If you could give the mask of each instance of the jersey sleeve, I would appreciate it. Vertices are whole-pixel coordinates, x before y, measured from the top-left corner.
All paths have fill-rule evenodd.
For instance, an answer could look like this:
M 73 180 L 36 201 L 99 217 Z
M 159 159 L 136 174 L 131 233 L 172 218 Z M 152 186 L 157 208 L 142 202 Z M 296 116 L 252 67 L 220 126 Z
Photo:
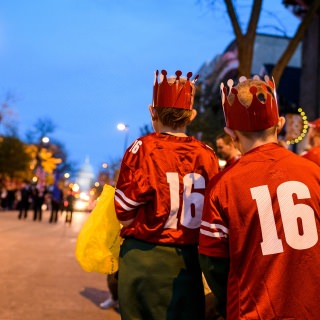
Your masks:
M 199 245 L 199 253 L 209 256 L 214 257 L 229 258 L 229 231 L 227 218 L 222 214 L 220 209 L 222 205 L 219 200 L 218 189 L 214 181 L 219 181 L 219 179 L 214 178 L 209 185 L 206 191 L 202 219 L 200 228 Z
M 145 204 L 147 196 L 148 187 L 144 179 L 139 162 L 139 157 L 134 158 L 130 155 L 126 154 L 123 159 L 121 166 L 119 177 L 116 186 L 114 202 L 117 216 L 119 221 L 127 221 L 131 219 L 135 218 L 137 210 L 140 206 Z M 126 164 L 129 162 L 130 166 Z

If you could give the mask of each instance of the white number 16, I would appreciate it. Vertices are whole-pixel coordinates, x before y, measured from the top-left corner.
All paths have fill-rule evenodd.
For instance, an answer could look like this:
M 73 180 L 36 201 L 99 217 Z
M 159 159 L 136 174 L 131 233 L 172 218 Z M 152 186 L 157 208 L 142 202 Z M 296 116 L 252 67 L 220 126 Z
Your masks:
M 189 173 L 183 177 L 183 198 L 180 222 L 184 226 L 191 229 L 199 228 L 200 227 L 203 208 L 204 198 L 203 194 L 195 191 L 198 189 L 205 189 L 205 181 L 204 177 L 197 173 Z M 166 172 L 167 179 L 170 189 L 170 214 L 165 224 L 165 228 L 172 228 L 176 229 L 178 221 L 178 213 L 180 204 L 179 177 L 178 173 L 174 172 Z M 192 193 L 192 187 L 194 187 L 194 191 Z
M 293 200 L 293 194 L 296 194 L 298 199 L 305 199 L 310 198 L 310 193 L 308 187 L 303 183 L 296 181 L 288 181 L 279 185 L 277 189 L 277 195 L 281 216 L 285 238 L 288 245 L 293 248 L 298 250 L 307 249 L 315 245 L 318 241 L 318 235 L 314 211 L 311 207 L 305 204 L 295 204 Z M 274 254 L 283 252 L 283 247 L 282 240 L 278 237 L 270 193 L 267 185 L 263 185 L 257 187 L 251 188 L 252 199 L 256 200 L 261 227 L 262 237 L 261 247 L 263 255 Z

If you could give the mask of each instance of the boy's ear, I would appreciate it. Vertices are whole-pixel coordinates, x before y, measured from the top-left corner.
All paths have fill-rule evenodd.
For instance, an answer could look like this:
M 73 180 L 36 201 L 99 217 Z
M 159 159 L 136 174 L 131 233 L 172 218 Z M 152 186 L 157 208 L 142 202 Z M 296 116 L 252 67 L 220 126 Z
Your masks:
M 277 125 L 277 133 L 279 134 L 284 126 L 286 121 L 287 120 L 283 117 L 279 117 L 279 119 Z
M 151 106 L 153 105 L 149 105 L 148 109 L 149 108 L 150 115 L 153 121 L 157 120 L 158 119 L 157 112 L 154 107 Z
M 197 115 L 197 110 L 196 109 L 192 109 L 192 113 L 190 117 L 190 122 L 192 122 L 195 118 Z

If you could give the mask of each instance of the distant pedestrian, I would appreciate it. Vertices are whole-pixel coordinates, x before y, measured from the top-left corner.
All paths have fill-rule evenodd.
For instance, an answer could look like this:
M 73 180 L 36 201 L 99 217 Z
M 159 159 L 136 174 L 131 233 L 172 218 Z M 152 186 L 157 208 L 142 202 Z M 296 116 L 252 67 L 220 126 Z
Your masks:
M 216 143 L 217 153 L 220 158 L 221 159 L 225 161 L 225 165 L 221 166 L 219 166 L 221 170 L 226 168 L 237 162 L 237 160 L 241 157 L 241 153 L 237 147 L 235 142 L 233 140 L 228 134 L 224 133 L 222 133 L 216 137 Z
M 62 209 L 63 199 L 63 191 L 58 187 L 60 186 L 54 186 L 51 196 L 51 213 L 49 221 L 49 223 L 57 223 L 58 219 L 58 214 L 61 209 Z
M 5 186 L 2 186 L 0 192 L 0 203 L 1 209 L 5 210 L 6 208 L 7 210 L 7 190 Z
M 34 186 L 32 190 L 32 197 L 33 209 L 34 213 L 33 218 L 34 221 L 38 220 L 41 221 L 42 219 L 42 206 L 44 202 L 45 191 L 44 188 L 39 188 L 36 186 Z
M 70 224 L 72 223 L 72 219 L 74 207 L 74 203 L 75 197 L 74 199 L 73 191 L 72 190 L 68 190 L 68 192 L 67 196 L 65 200 L 66 204 L 65 206 L 66 216 L 65 222 Z
M 24 218 L 25 219 L 27 218 L 28 212 L 30 206 L 32 194 L 31 191 L 29 184 L 25 181 L 22 185 L 20 191 L 20 200 L 18 203 L 18 208 L 19 212 L 18 219 Z

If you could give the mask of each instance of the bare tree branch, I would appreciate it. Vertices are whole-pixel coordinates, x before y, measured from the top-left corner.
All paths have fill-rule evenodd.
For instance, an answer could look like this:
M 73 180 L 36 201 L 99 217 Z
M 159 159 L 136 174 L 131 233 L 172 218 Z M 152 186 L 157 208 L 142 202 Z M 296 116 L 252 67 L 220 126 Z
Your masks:
M 307 29 L 313 20 L 313 18 L 320 7 L 320 0 L 314 0 L 299 26 L 294 36 L 288 44 L 286 49 L 281 56 L 277 63 L 272 72 L 272 76 L 274 77 L 275 83 L 279 83 L 282 74 L 285 68 L 290 60 L 296 49 L 298 45 L 302 39 Z
M 243 35 L 242 32 L 237 15 L 234 8 L 233 4 L 231 0 L 224 0 L 224 1 L 226 5 L 229 16 L 235 33 L 237 39 L 241 39 Z
M 246 34 L 251 38 L 253 36 L 255 36 L 260 15 L 261 11 L 262 4 L 262 0 L 254 0 L 250 18 Z

